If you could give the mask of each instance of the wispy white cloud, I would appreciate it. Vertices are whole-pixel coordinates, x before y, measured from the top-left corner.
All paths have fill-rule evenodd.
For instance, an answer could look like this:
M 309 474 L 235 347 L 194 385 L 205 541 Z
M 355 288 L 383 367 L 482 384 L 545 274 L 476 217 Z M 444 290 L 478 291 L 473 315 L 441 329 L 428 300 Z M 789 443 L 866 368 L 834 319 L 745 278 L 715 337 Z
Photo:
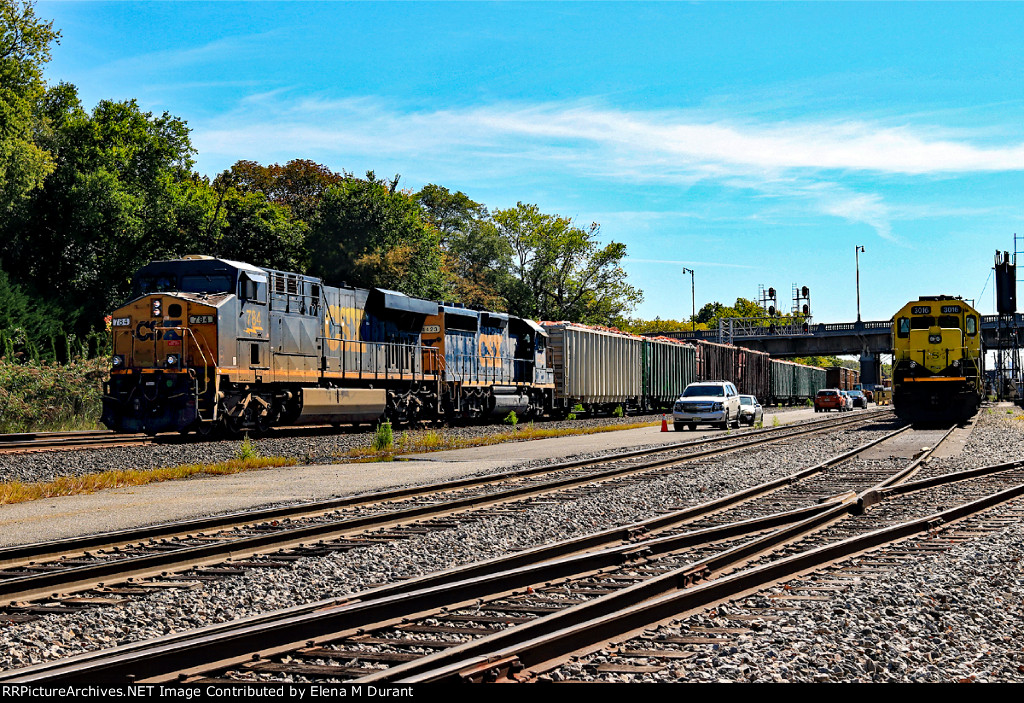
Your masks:
M 449 110 L 402 110 L 371 98 L 332 100 L 307 98 L 290 104 L 284 91 L 273 91 L 248 98 L 245 104 L 260 108 L 260 113 L 234 114 L 224 119 L 233 131 L 283 129 L 296 142 L 361 143 L 368 148 L 404 149 L 416 145 L 425 148 L 456 146 L 489 149 L 512 143 L 572 144 L 575 151 L 607 150 L 627 164 L 660 164 L 679 171 L 694 171 L 708 175 L 772 173 L 803 169 L 857 171 L 913 175 L 1024 170 L 1024 143 L 1008 143 L 1001 146 L 980 146 L 970 143 L 969 135 L 935 127 L 890 126 L 853 120 L 768 123 L 694 121 L 684 112 L 628 112 L 583 103 L 527 105 L 506 104 Z M 223 132 L 215 127 L 209 133 L 210 139 L 223 138 Z
M 531 105 L 514 103 L 446 109 L 412 109 L 372 98 L 289 100 L 288 90 L 251 95 L 233 114 L 197 127 L 194 141 L 204 156 L 277 160 L 312 154 L 342 161 L 356 157 L 413 161 L 442 173 L 470 172 L 479 180 L 535 172 L 537 168 L 609 182 L 671 185 L 685 189 L 701 183 L 800 202 L 816 212 L 871 226 L 884 239 L 897 240 L 892 223 L 897 213 L 881 196 L 847 184 L 851 176 L 894 179 L 955 178 L 968 174 L 1024 171 L 1024 142 L 1010 140 L 994 145 L 990 132 L 984 136 L 946 128 L 850 120 L 762 122 L 716 119 L 682 111 L 626 111 L 583 101 Z

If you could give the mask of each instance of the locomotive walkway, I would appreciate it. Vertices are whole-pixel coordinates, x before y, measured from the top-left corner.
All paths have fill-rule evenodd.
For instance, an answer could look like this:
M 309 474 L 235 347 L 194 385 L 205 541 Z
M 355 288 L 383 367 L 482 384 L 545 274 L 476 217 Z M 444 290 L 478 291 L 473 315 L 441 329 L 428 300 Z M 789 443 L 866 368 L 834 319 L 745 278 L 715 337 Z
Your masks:
M 485 471 L 493 471 L 538 459 L 549 459 L 638 446 L 673 443 L 702 436 L 721 434 L 721 430 L 661 433 L 658 426 L 586 435 L 536 440 L 406 456 L 396 461 L 298 466 L 113 489 L 94 494 L 60 497 L 0 507 L 0 546 L 32 543 L 242 510 L 281 503 L 315 500 L 413 484 L 435 482 Z M 772 425 L 774 416 L 783 424 L 817 418 L 810 408 L 765 414 L 765 426 Z

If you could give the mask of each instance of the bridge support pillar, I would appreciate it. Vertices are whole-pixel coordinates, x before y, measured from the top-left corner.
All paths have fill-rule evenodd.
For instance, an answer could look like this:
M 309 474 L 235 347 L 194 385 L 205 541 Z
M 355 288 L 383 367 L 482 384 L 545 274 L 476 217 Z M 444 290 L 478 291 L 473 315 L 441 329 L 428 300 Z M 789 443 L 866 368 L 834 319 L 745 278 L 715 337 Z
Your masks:
M 881 384 L 881 355 L 872 353 L 868 351 L 863 351 L 860 357 L 860 381 L 862 386 L 870 388 L 877 384 Z

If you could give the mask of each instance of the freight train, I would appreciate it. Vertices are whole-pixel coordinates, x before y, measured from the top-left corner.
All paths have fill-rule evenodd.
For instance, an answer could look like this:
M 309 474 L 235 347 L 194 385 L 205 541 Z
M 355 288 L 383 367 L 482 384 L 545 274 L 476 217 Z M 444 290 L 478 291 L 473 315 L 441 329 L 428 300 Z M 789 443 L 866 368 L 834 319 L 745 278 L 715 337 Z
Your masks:
M 892 343 L 894 351 L 892 378 L 892 403 L 898 416 L 913 423 L 964 421 L 973 416 L 980 406 L 984 373 L 979 313 L 959 297 L 943 296 L 923 296 L 906 304 L 893 316 Z
M 769 402 L 794 402 L 813 395 L 824 383 L 824 371 L 770 359 L 767 354 L 726 345 L 641 337 L 603 328 L 560 322 L 540 323 L 510 315 L 410 297 L 396 291 L 327 286 L 318 278 L 203 256 L 149 263 L 136 274 L 132 299 L 111 314 L 112 370 L 104 388 L 102 423 L 118 432 L 258 433 L 279 425 L 374 423 L 384 418 L 396 423 L 463 422 L 515 414 L 519 417 L 565 416 L 580 404 L 588 411 L 668 409 L 688 383 L 702 379 L 730 380 L 742 392 Z

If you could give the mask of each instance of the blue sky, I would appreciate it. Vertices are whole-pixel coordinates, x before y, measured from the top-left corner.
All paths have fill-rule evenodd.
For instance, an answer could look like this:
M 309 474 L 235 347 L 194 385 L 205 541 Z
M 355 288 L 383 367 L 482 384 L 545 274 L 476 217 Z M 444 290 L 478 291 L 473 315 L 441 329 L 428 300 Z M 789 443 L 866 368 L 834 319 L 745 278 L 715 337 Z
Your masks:
M 1024 3 L 636 3 L 43 2 L 36 6 L 64 35 L 47 70 L 48 80 L 74 82 L 87 108 L 101 100 L 136 98 L 145 110 L 179 115 L 191 126 L 199 172 L 212 176 L 242 158 L 271 164 L 304 157 L 355 174 L 401 175 L 407 189 L 435 182 L 497 209 L 533 202 L 545 212 L 602 224 L 602 238 L 627 243 L 629 281 L 646 293 L 637 317 L 681 318 L 691 314 L 690 281 L 681 267 L 696 269 L 696 304 L 757 297 L 759 284 L 776 288 L 788 309 L 793 284 L 809 286 L 815 321 L 848 321 L 856 318 L 854 248 L 860 244 L 862 318 L 887 319 L 911 297 L 944 293 L 975 299 L 983 313 L 995 312 L 990 271 L 995 249 L 1014 250 L 1014 232 L 1024 235 L 1021 192 L 1024 184 Z

